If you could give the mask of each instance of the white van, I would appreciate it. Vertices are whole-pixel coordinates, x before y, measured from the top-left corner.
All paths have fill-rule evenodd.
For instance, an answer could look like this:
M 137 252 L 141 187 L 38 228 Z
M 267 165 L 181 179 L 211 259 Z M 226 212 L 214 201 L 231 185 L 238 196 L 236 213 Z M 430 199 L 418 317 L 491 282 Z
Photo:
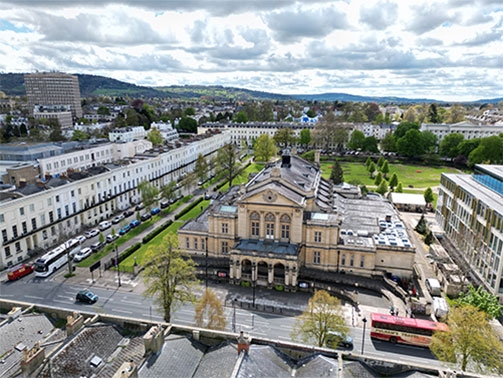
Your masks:
M 112 225 L 113 224 L 109 221 L 103 221 L 99 223 L 99 229 L 102 231 L 107 229 L 111 227 Z
M 438 280 L 433 278 L 427 278 L 425 281 L 426 286 L 428 290 L 432 296 L 441 296 L 441 288 L 440 284 Z

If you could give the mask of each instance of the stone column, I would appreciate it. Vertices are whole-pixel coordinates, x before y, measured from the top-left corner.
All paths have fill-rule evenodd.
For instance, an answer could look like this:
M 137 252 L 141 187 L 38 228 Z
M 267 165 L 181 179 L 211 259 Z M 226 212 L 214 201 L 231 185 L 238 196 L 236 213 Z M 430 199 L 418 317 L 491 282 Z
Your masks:
M 270 289 L 273 285 L 274 279 L 274 273 L 273 266 L 272 264 L 268 264 L 268 286 Z

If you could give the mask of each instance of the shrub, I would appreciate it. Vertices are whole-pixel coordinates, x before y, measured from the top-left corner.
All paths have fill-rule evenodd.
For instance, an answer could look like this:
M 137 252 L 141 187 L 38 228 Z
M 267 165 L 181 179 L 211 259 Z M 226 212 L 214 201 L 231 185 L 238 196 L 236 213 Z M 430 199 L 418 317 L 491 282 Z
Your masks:
M 143 236 L 142 243 L 145 244 L 147 243 L 171 225 L 173 222 L 172 220 L 168 220 L 159 227 L 158 227 L 152 231 L 144 237 Z
M 284 286 L 279 284 L 277 285 L 275 285 L 274 288 L 276 291 L 284 291 Z
M 249 281 L 241 281 L 241 286 L 244 287 L 251 287 L 251 282 Z
M 200 203 L 205 199 L 203 197 L 199 197 L 198 199 L 175 215 L 175 220 L 177 220 L 197 206 Z
M 119 255 L 118 262 L 120 263 L 139 249 L 142 245 L 143 244 L 139 242 L 137 243 L 136 243 L 127 249 L 122 253 Z

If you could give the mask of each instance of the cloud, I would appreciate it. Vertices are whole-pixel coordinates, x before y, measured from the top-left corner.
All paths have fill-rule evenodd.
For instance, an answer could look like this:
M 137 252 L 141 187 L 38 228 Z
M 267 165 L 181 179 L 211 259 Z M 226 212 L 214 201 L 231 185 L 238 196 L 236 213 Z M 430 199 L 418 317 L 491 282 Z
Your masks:
M 420 35 L 435 29 L 456 19 L 455 15 L 448 14 L 448 12 L 440 3 L 438 4 L 434 3 L 433 5 L 419 6 L 412 7 L 412 11 L 414 16 L 411 22 L 407 25 L 406 29 Z
M 268 27 L 270 28 L 279 42 L 289 43 L 297 41 L 305 37 L 314 38 L 318 38 L 326 36 L 336 29 L 344 29 L 349 27 L 345 14 L 333 6 L 326 8 L 312 9 L 304 8 L 270 13 L 263 18 Z
M 463 40 L 462 42 L 458 43 L 458 45 L 469 46 L 476 46 L 489 44 L 489 43 L 497 41 L 501 41 L 503 36 L 503 30 L 498 30 L 500 31 L 494 31 L 486 33 L 480 33 L 475 36 L 475 37 L 468 39 Z
M 370 6 L 364 5 L 360 10 L 360 21 L 370 26 L 374 29 L 378 30 L 382 30 L 386 29 L 389 25 L 395 23 L 397 19 L 398 9 L 396 4 L 389 1 L 377 2 L 374 6 Z

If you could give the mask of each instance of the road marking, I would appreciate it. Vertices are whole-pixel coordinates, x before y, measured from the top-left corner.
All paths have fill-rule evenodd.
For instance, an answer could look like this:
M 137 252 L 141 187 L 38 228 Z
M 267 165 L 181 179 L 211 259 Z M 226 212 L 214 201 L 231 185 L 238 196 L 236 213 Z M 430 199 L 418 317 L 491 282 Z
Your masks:
M 43 300 L 44 298 L 45 297 L 33 296 L 26 295 L 24 296 L 25 298 L 38 299 Z
M 111 309 L 111 311 L 112 311 L 128 314 L 133 314 L 133 312 L 129 311 L 122 310 L 118 309 Z
M 129 304 L 135 304 L 139 305 L 143 304 L 141 302 L 131 301 L 125 300 L 121 300 L 121 302 Z
M 148 318 L 152 318 L 163 319 L 161 316 L 149 314 L 140 314 L 143 316 Z
M 54 299 L 53 302 L 63 303 L 64 304 L 68 304 L 69 302 L 68 300 L 66 301 Z
M 177 323 L 184 323 L 189 325 L 193 325 L 195 321 L 191 320 L 176 319 L 172 322 Z
M 2 298 L 7 297 L 14 297 L 14 295 L 1 295 L 1 297 L 4 297 Z

